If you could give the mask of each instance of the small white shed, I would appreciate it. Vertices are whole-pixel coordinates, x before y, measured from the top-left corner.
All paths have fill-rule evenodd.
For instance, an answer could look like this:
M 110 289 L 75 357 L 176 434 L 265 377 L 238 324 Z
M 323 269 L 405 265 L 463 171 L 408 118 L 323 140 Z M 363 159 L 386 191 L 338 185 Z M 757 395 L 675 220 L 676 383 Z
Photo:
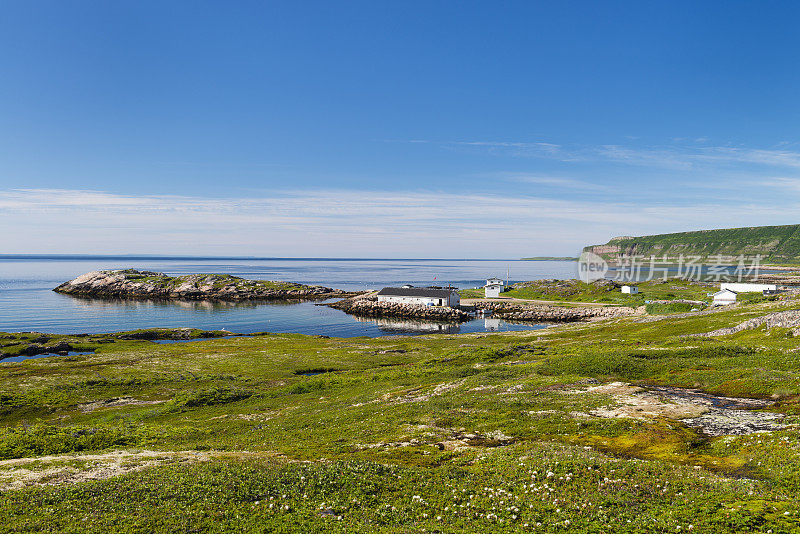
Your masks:
M 737 299 L 737 292 L 729 289 L 723 289 L 713 294 L 713 299 L 712 306 L 729 305 L 735 303 Z
M 485 298 L 499 298 L 500 294 L 503 289 L 503 285 L 499 284 L 487 284 L 484 288 L 485 294 Z
M 624 294 L 638 294 L 638 287 L 636 286 L 624 285 L 621 288 L 621 292 Z

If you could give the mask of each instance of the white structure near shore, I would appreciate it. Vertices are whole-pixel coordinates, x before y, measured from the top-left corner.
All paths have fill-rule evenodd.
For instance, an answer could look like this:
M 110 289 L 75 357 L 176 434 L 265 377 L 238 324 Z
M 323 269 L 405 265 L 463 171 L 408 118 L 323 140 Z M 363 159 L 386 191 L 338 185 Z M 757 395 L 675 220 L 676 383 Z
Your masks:
M 742 283 L 721 283 L 720 290 L 729 290 L 737 293 L 752 292 L 777 292 L 777 284 Z
M 484 286 L 484 290 L 485 298 L 499 298 L 500 293 L 504 291 L 504 280 L 494 277 L 486 280 L 486 285 Z
M 636 286 L 623 285 L 621 288 L 621 292 L 624 294 L 638 294 L 638 287 Z
M 456 289 L 409 287 L 394 288 L 396 287 L 386 287 L 377 293 L 378 302 L 387 302 L 400 304 L 430 306 L 444 306 L 455 307 L 460 304 L 460 297 Z
M 728 305 L 736 303 L 737 298 L 737 292 L 733 290 L 725 288 L 713 294 L 713 299 L 712 306 Z

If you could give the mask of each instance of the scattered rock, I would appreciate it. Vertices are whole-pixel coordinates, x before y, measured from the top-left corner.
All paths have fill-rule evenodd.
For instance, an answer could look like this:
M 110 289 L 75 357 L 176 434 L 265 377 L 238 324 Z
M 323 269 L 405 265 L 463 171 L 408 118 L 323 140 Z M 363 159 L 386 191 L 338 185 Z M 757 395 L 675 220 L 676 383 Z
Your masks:
M 571 322 L 630 316 L 644 313 L 640 308 L 603 306 L 581 307 L 568 307 L 549 305 L 524 305 L 500 302 L 482 302 L 478 307 L 492 312 L 492 316 L 512 321 L 541 322 Z
M 138 405 L 151 405 L 166 402 L 164 401 L 148 401 L 140 400 L 130 397 L 117 397 L 114 398 L 91 402 L 78 404 L 77 407 L 82 413 L 90 413 L 96 410 L 104 408 L 114 408 L 123 406 Z
M 735 435 L 743 435 L 755 432 L 778 430 L 785 427 L 780 422 L 784 416 L 778 413 L 753 411 L 771 406 L 774 402 L 765 400 L 716 396 L 697 390 L 657 386 L 645 388 L 622 382 L 613 382 L 580 390 L 565 390 L 566 394 L 604 394 L 613 396 L 615 404 L 592 410 L 588 413 L 572 413 L 577 417 L 592 417 L 612 418 L 623 417 L 643 420 L 664 417 L 677 420 L 690 427 L 695 428 L 710 436 Z
M 795 336 L 800 335 L 800 310 L 789 310 L 769 314 L 747 320 L 733 327 L 718 329 L 710 332 L 697 334 L 690 334 L 685 337 L 713 337 L 733 334 L 745 330 L 758 328 L 763 325 L 767 328 L 790 328 Z

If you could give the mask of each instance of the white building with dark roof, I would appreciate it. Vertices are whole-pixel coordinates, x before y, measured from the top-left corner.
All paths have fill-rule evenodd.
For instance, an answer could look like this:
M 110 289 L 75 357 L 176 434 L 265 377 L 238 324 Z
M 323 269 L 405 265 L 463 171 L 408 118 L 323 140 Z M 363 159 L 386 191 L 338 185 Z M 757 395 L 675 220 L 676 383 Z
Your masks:
M 399 288 L 391 287 L 385 287 L 377 293 L 378 302 L 390 302 L 400 304 L 431 306 L 445 306 L 454 307 L 460 305 L 460 297 L 456 289 L 410 287 L 403 287 Z
M 712 295 L 713 299 L 712 306 L 728 305 L 733 304 L 737 301 L 737 292 L 729 289 L 722 289 Z

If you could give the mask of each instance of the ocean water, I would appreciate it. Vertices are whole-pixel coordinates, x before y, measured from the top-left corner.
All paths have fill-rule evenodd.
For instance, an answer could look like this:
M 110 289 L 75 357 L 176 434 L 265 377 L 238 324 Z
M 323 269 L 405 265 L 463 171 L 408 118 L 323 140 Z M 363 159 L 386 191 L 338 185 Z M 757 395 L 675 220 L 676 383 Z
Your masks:
M 0 257 L 0 332 L 36 331 L 50 333 L 88 333 L 111 332 L 153 327 L 223 329 L 244 334 L 256 332 L 296 333 L 342 337 L 412 334 L 522 330 L 540 328 L 545 325 L 515 324 L 495 319 L 478 319 L 455 326 L 420 321 L 357 318 L 313 302 L 295 304 L 254 302 L 236 303 L 180 301 L 105 300 L 80 298 L 53 293 L 52 288 L 85 272 L 103 269 L 133 268 L 158 271 L 171 275 L 198 273 L 222 273 L 254 279 L 285 280 L 349 290 L 365 290 L 410 283 L 416 285 L 452 285 L 462 288 L 481 286 L 491 275 L 505 278 L 508 272 L 511 281 L 550 278 L 574 278 L 577 274 L 575 262 L 549 261 L 432 260 L 290 259 L 256 259 L 129 257 Z

